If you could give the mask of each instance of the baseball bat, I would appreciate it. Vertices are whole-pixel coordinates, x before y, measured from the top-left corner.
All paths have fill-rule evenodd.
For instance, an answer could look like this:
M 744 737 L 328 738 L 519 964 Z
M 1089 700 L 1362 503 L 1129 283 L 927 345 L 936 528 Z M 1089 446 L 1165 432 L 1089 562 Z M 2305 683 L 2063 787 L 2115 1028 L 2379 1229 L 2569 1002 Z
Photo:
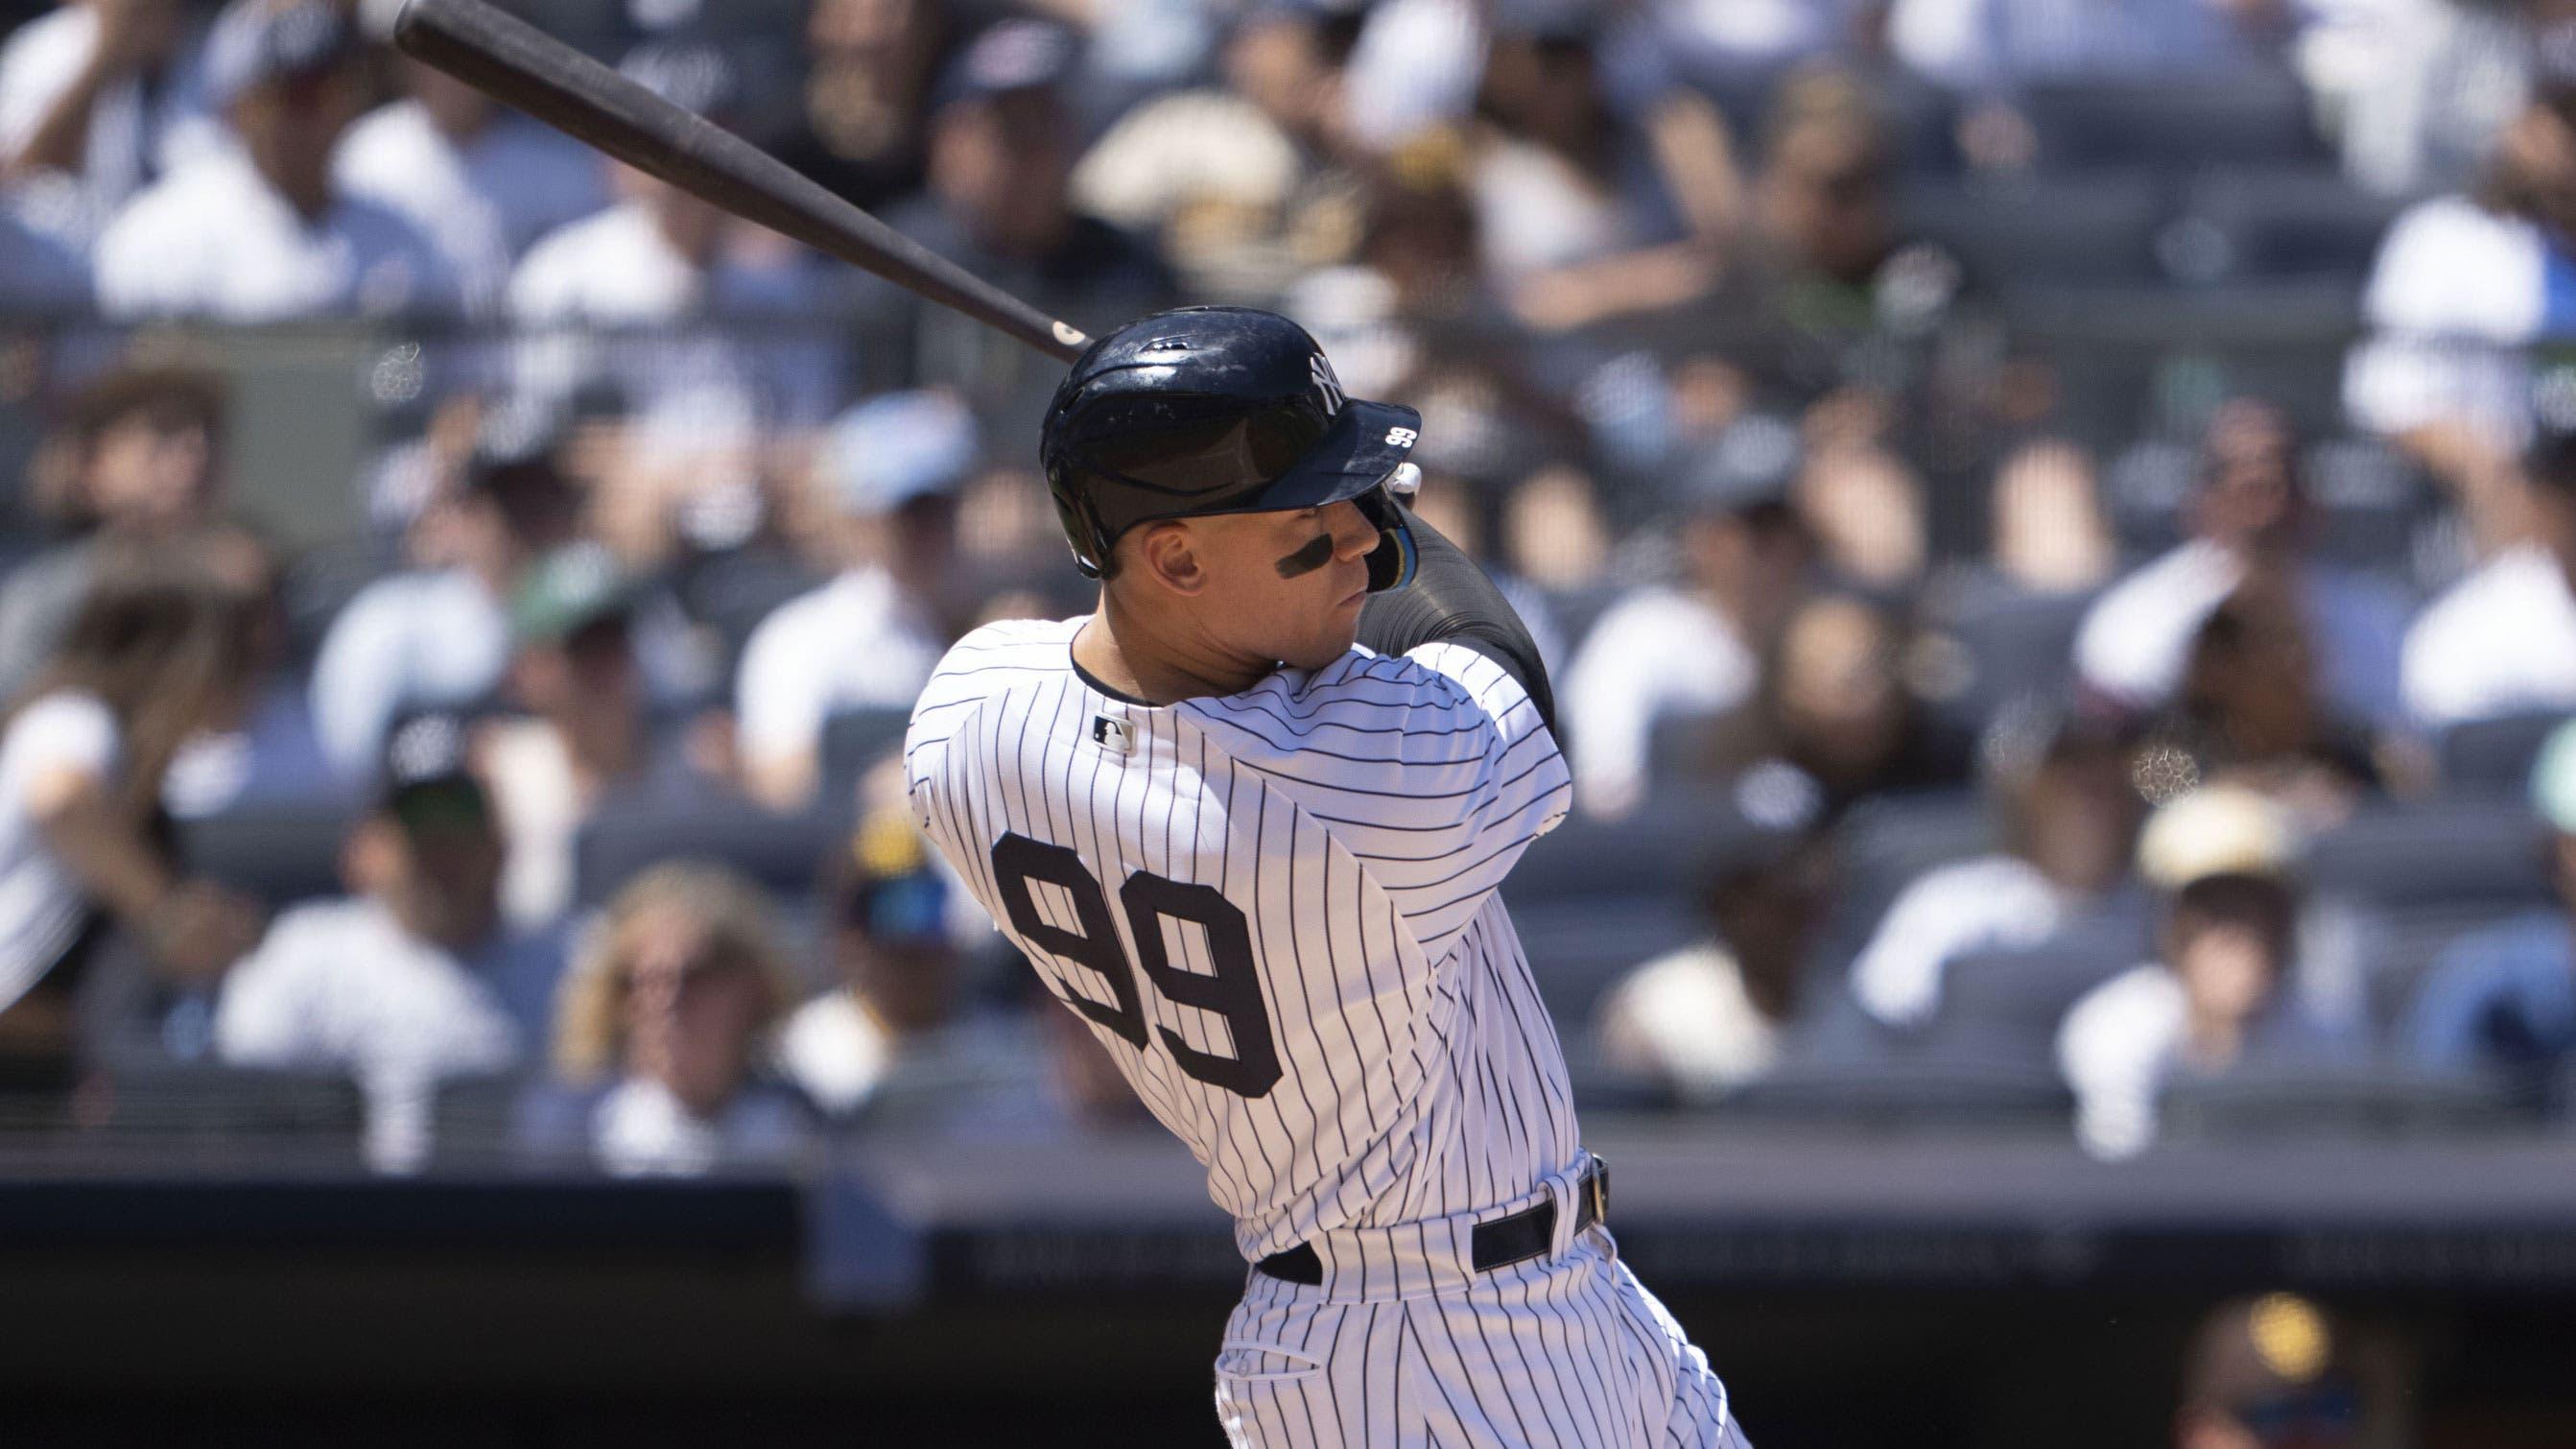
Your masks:
M 925 248 L 745 140 L 653 93 L 649 89 L 483 0 L 403 0 L 389 27 L 397 48 L 626 163 L 740 216 L 763 225 L 973 318 L 1061 361 L 1072 362 L 1090 341 L 1082 331 L 1045 314 Z

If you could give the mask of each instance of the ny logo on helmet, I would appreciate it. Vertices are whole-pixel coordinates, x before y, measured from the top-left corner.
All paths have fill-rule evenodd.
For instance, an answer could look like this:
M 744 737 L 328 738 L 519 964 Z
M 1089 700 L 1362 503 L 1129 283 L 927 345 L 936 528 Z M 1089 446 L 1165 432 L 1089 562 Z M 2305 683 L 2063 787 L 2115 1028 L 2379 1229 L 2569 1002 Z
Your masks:
M 1337 416 L 1345 403 L 1345 395 L 1327 359 L 1320 352 L 1310 355 L 1310 374 L 1313 382 L 1323 395 L 1328 416 Z

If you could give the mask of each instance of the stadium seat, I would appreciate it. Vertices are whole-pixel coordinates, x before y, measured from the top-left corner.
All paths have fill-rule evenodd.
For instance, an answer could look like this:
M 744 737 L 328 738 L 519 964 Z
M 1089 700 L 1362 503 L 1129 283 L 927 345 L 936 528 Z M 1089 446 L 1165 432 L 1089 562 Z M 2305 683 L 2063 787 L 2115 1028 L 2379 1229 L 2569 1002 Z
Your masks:
M 243 1150 L 240 1160 L 252 1160 L 253 1152 L 291 1144 L 300 1151 L 355 1161 L 365 1114 L 358 1086 L 345 1075 L 261 1069 L 128 1056 L 121 1059 L 112 1074 L 113 1092 L 105 1131 L 111 1145 L 166 1152 L 185 1143 L 204 1148 L 238 1143 Z
M 2282 166 L 2331 160 L 2314 123 L 2312 102 L 2296 78 L 2286 73 L 2234 70 L 2201 78 L 2101 79 L 2035 84 L 2022 95 L 2020 106 L 2038 136 L 2038 166 L 2049 173 L 2124 167 L 2178 172 L 2212 166 Z
M 1927 641 L 1947 641 L 1949 663 L 1933 706 L 1942 720 L 1964 730 L 1979 730 L 2010 702 L 2028 696 L 2050 697 L 2060 692 L 2072 676 L 2072 644 L 2094 593 L 2035 594 L 1995 584 L 1967 593 L 1928 622 Z
M 2503 1129 L 2515 1119 L 2510 1098 L 2501 1084 L 2477 1076 L 2429 1075 L 2383 1063 L 2248 1062 L 2223 1075 L 2205 1079 L 2180 1078 L 2170 1083 L 2160 1100 L 2161 1136 L 2168 1141 L 2310 1139 L 2321 1136 L 2380 1136 L 2405 1133 L 2442 1133 Z
M 1907 188 L 1897 199 L 1898 214 L 1905 229 L 1954 253 L 1977 285 L 2004 294 L 2036 286 L 2101 285 L 2145 282 L 2156 274 L 2154 240 L 2166 207 L 2158 185 L 2146 176 L 2109 175 L 2077 178 L 1984 179 Z
M 676 860 L 711 860 L 733 867 L 771 891 L 785 896 L 809 892 L 823 853 L 848 822 L 848 810 L 833 800 L 792 816 L 773 813 L 734 797 L 712 793 L 695 800 L 654 799 L 612 803 L 584 826 L 575 843 L 575 900 L 582 908 L 604 904 L 625 882 L 652 866 Z
M 2542 865 L 2537 825 L 2520 801 L 2436 800 L 2415 804 L 2368 808 L 2313 843 L 2307 862 L 2309 879 L 2320 889 L 2346 891 L 2385 910 L 2403 910 L 2419 906 L 2512 906 L 2546 903 L 2550 897 Z
M 2125 931 L 2107 923 L 2093 929 L 2072 932 L 2032 948 L 1975 953 L 1952 961 L 1944 971 L 1940 1010 L 1923 1035 L 1926 1048 L 1938 1052 L 1964 1051 L 1972 1045 L 2005 1040 L 2037 1044 L 2042 1051 L 2052 1050 L 2055 1034 L 2067 1011 L 2093 987 L 2148 958 L 2150 944 L 2143 920 L 2132 920 Z
M 900 751 L 909 722 L 910 710 L 906 705 L 842 711 L 826 720 L 821 747 L 821 766 L 824 779 L 837 785 L 852 782 L 893 753 Z
M 1837 906 L 1837 918 L 1865 930 L 1877 923 L 1896 894 L 1908 883 L 1935 866 L 1987 853 L 1999 846 L 1999 835 L 1986 803 L 1971 790 L 1935 790 L 1874 797 L 1856 804 L 1844 819 L 1842 830 L 1843 887 Z
M 2203 174 L 2188 185 L 2179 214 L 2158 237 L 2158 255 L 2168 276 L 2179 282 L 2196 285 L 2238 280 L 2329 278 L 2357 286 L 2369 275 L 2381 237 L 2400 206 L 2388 198 L 2363 190 L 2332 166 L 2253 168 Z
M 356 816 L 351 806 L 337 801 L 252 802 L 176 824 L 178 854 L 189 870 L 256 897 L 275 910 L 307 899 L 339 895 L 346 889 L 339 870 L 343 844 Z
M 528 1080 L 514 1074 L 455 1078 L 439 1084 L 434 1100 L 431 1166 L 437 1170 L 486 1168 L 520 1159 L 520 1105 L 528 1090 Z
M 2314 543 L 2323 556 L 2350 567 L 2370 569 L 2392 577 L 2412 578 L 2418 534 L 2437 520 L 2437 495 L 2412 467 L 2384 444 L 2365 438 L 2339 437 L 2322 440 L 2305 451 L 2304 472 L 2314 517 Z
M 1874 1130 L 2061 1128 L 2071 1112 L 2071 1097 L 2048 1063 L 2026 1057 L 1985 1059 L 1904 1055 L 1873 1062 L 1814 1057 L 1790 1053 L 1767 1076 L 1726 1097 L 1714 1110 L 1724 1120 L 1772 1122 L 1806 1128 L 1838 1126 Z
M 1561 1035 L 1571 1036 L 1587 1031 L 1602 996 L 1630 969 L 1694 942 L 1706 928 L 1675 895 L 1625 893 L 1579 901 L 1559 899 L 1512 907 L 1514 924 L 1537 985 Z
M 2502 794 L 2518 799 L 2527 788 L 2531 769 L 2548 735 L 2570 718 L 2566 711 L 2543 711 L 2461 723 L 2441 732 L 2437 747 L 2443 779 L 2454 790 Z

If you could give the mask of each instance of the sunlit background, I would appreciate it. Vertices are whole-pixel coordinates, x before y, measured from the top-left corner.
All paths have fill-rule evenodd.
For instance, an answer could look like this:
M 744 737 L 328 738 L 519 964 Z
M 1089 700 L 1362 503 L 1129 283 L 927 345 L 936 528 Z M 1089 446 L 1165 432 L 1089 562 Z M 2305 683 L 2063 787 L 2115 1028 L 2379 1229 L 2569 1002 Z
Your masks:
M 1759 1446 L 2552 1447 L 2576 1442 L 2576 730 L 2576 97 L 2576 5 L 2563 0 L 1044 0 L 516 0 L 510 8 L 768 149 L 963 267 L 1093 331 L 1187 300 L 1275 306 L 1323 340 L 1348 391 L 1420 407 L 1423 513 L 1492 568 L 1547 650 L 1579 804 L 1505 890 L 1614 1181 L 1621 1250 L 1710 1352 Z M 13 1443 L 1214 1445 L 1207 1365 L 1244 1271 L 1196 1172 L 920 843 L 885 763 L 938 653 L 978 621 L 1089 608 L 1033 464 L 1055 362 L 633 173 L 386 50 L 322 0 L 0 0 L 0 1438 Z

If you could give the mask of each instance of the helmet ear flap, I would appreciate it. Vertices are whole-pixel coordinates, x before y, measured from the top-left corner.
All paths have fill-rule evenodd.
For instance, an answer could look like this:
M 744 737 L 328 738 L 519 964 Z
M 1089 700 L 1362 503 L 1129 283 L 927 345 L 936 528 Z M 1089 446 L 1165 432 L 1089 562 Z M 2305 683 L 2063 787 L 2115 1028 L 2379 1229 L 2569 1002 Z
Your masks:
M 1104 576 L 1113 543 L 1088 501 L 1061 485 L 1050 487 L 1051 497 L 1078 569 L 1083 576 L 1096 579 Z
M 1364 517 L 1380 530 L 1380 542 L 1366 560 L 1369 573 L 1368 588 L 1373 593 L 1386 592 L 1407 587 L 1413 580 L 1418 568 L 1418 549 L 1403 511 L 1383 488 L 1354 499 Z

